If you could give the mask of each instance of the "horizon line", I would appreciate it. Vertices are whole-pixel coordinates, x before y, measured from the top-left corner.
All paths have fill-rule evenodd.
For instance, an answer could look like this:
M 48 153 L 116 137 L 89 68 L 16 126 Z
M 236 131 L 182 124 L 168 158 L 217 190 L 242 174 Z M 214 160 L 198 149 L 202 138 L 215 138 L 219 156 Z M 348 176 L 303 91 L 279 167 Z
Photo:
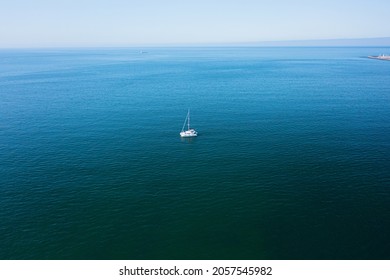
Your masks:
M 64 48 L 68 49 L 77 48 L 143 48 L 166 47 L 390 47 L 390 36 L 388 37 L 376 37 L 354 38 L 341 38 L 319 39 L 305 39 L 283 40 L 250 41 L 248 42 L 215 42 L 183 43 L 178 42 L 176 43 L 135 43 L 131 44 L 127 43 L 107 44 L 102 43 L 90 44 L 69 44 L 59 45 L 59 44 L 36 46 L 0 46 L 0 49 L 60 49 Z

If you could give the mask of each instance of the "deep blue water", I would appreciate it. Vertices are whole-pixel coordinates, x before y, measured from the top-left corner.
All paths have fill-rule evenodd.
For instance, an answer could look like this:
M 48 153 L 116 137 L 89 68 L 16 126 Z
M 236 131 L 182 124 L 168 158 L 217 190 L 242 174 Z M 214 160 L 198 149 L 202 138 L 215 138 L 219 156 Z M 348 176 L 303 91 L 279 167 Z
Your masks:
M 86 49 L 0 50 L 0 259 L 390 259 L 390 61 L 371 60 L 365 57 L 387 52 L 380 48 L 159 48 L 131 49 Z M 191 108 L 192 125 L 199 133 L 199 137 L 190 141 L 180 139 L 179 134 L 188 108 Z

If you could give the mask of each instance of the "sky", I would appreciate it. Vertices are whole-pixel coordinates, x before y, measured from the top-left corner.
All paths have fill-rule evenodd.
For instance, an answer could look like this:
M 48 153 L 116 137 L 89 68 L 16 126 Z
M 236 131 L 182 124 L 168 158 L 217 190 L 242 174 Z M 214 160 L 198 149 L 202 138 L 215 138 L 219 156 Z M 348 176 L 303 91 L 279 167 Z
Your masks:
M 306 40 L 390 37 L 390 0 L 384 0 L 224 0 L 51 0 L 0 0 L 0 48 L 27 47 L 141 46 L 155 45 L 212 44 L 246 43 L 267 41 Z

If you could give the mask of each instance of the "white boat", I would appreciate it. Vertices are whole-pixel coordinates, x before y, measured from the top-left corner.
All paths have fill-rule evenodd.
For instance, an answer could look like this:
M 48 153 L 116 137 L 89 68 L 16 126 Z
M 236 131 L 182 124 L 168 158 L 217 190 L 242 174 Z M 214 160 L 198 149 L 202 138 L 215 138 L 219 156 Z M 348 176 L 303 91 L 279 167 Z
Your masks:
M 198 133 L 193 129 L 190 128 L 190 110 L 188 110 L 187 117 L 186 115 L 185 121 L 183 125 L 182 129 L 180 133 L 180 136 L 184 138 L 185 137 L 196 137 Z M 184 130 L 186 124 L 186 122 L 188 127 L 187 130 Z

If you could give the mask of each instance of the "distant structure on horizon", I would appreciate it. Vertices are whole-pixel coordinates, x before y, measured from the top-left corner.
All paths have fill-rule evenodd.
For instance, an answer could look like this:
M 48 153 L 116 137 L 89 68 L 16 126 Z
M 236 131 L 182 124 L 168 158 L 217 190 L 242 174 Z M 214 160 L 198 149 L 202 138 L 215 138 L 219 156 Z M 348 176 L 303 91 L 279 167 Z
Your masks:
M 380 54 L 382 55 L 374 56 L 369 56 L 367 57 L 373 59 L 386 60 L 390 60 L 390 55 Z

